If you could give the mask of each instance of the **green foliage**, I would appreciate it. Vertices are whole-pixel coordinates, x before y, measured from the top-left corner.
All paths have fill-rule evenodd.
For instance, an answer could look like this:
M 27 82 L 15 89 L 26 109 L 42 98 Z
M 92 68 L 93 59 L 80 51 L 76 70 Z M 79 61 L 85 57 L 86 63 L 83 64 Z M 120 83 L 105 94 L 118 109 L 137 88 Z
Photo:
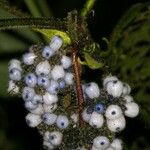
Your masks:
M 150 111 L 150 100 L 149 102 L 150 97 L 149 93 L 150 89 L 150 70 L 149 66 L 150 62 L 150 31 L 150 3 L 145 3 L 147 4 L 138 4 L 132 7 L 122 18 L 114 30 L 110 39 L 110 43 L 109 48 L 111 50 L 112 54 L 111 63 L 108 62 L 108 63 L 110 67 L 113 72 L 117 72 L 120 76 L 122 78 L 132 84 L 132 88 L 134 89 L 135 99 L 141 106 L 141 118 L 146 124 L 148 127 L 150 124 L 150 120 L 148 116 Z

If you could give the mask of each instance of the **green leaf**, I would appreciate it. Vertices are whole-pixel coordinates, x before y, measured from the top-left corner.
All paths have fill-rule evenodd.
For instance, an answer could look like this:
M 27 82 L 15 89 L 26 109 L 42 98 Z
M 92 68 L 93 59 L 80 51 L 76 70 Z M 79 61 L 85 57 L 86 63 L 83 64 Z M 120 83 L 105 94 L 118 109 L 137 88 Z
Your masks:
M 84 59 L 85 57 L 86 66 L 87 64 L 89 68 L 94 69 L 99 69 L 103 67 L 105 65 L 102 63 L 98 62 L 94 59 L 87 53 L 84 53 Z
M 71 40 L 68 34 L 62 31 L 51 29 L 33 29 L 38 32 L 39 32 L 45 36 L 48 40 L 50 39 L 55 35 L 59 35 L 64 41 L 64 46 L 69 45 L 71 44 Z

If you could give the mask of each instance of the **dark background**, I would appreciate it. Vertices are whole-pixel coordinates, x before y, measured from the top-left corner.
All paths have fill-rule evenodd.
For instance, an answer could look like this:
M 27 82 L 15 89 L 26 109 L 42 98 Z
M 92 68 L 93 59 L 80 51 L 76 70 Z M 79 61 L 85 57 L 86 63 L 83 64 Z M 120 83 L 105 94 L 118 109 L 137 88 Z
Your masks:
M 23 105 L 23 101 L 19 98 L 8 95 L 6 90 L 8 77 L 7 76 L 7 64 L 9 60 L 14 57 L 20 57 L 28 48 L 32 44 L 42 40 L 42 37 L 38 35 L 38 34 L 28 30 L 20 30 L 18 31 L 6 31 L 0 32 L 0 150 L 29 150 L 33 149 L 40 150 L 42 149 L 42 137 L 38 133 L 36 129 L 32 129 L 27 126 L 24 118 L 27 113 Z M 97 2 L 93 9 L 94 9 L 94 13 L 91 13 L 88 21 L 89 25 L 89 29 L 95 41 L 100 42 L 101 37 L 105 37 L 109 38 L 113 29 L 123 14 L 134 4 L 141 2 L 148 2 L 148 0 L 97 0 Z M 42 16 L 53 16 L 58 18 L 62 18 L 66 16 L 69 11 L 76 9 L 80 11 L 84 4 L 86 0 L 46 0 L 48 8 L 47 12 L 43 12 L 40 6 L 39 0 L 37 0 L 33 6 L 37 7 L 40 13 L 32 13 L 32 6 L 31 8 L 27 5 L 27 1 L 19 0 L 10 0 L 10 5 L 15 6 L 24 12 L 34 15 L 35 17 Z M 150 145 L 149 141 L 150 137 L 150 127 L 138 117 L 136 119 L 127 119 L 127 126 L 125 130 L 120 134 L 129 150 L 150 150 Z M 5 12 L 0 12 L 0 17 L 4 18 L 10 15 Z

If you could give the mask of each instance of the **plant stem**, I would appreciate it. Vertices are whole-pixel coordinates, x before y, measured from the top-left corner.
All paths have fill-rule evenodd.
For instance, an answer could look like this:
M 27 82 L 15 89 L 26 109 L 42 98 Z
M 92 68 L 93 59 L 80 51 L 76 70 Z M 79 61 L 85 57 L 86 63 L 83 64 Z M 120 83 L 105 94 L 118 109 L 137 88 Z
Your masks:
M 65 28 L 64 21 L 62 20 L 50 18 L 13 18 L 11 19 L 0 19 L 0 30 L 12 29 L 19 28 L 24 28 L 22 27 L 30 28 L 28 27 L 33 28 L 40 28 L 55 29 L 64 31 L 65 30 L 66 32 L 66 29 L 63 28 Z
M 87 0 L 82 10 L 81 11 L 81 15 L 82 17 L 86 17 L 92 9 L 96 1 L 97 0 Z
M 78 60 L 77 51 L 77 44 L 73 44 L 75 45 L 72 45 L 72 52 L 73 68 L 75 76 L 76 88 L 76 89 L 78 101 L 78 105 L 79 119 L 79 123 L 80 127 L 83 127 L 84 122 L 82 118 L 82 117 L 81 113 L 82 114 L 84 99 L 82 88 L 81 84 L 80 75 L 81 72 Z

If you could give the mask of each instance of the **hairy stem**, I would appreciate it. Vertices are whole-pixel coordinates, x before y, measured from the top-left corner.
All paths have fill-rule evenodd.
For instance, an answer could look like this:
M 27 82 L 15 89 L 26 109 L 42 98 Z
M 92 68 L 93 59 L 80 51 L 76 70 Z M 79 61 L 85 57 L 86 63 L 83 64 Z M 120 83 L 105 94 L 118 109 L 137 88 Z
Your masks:
M 96 1 L 97 0 L 87 0 L 82 10 L 81 11 L 81 15 L 82 17 L 86 17 L 92 9 Z
M 52 29 L 63 30 L 63 31 L 66 30 L 65 27 L 64 21 L 58 19 L 48 18 L 14 18 L 10 19 L 0 19 L 0 30 L 12 29 L 19 28 L 28 27 L 33 28 L 48 28 Z
M 82 114 L 84 99 L 82 88 L 80 77 L 80 74 L 81 72 L 78 60 L 77 51 L 77 44 L 73 44 L 75 45 L 72 45 L 72 52 L 73 68 L 75 76 L 76 85 L 76 89 L 78 101 L 78 105 L 79 119 L 79 123 L 80 127 L 82 127 L 84 123 L 82 117 L 81 113 Z

